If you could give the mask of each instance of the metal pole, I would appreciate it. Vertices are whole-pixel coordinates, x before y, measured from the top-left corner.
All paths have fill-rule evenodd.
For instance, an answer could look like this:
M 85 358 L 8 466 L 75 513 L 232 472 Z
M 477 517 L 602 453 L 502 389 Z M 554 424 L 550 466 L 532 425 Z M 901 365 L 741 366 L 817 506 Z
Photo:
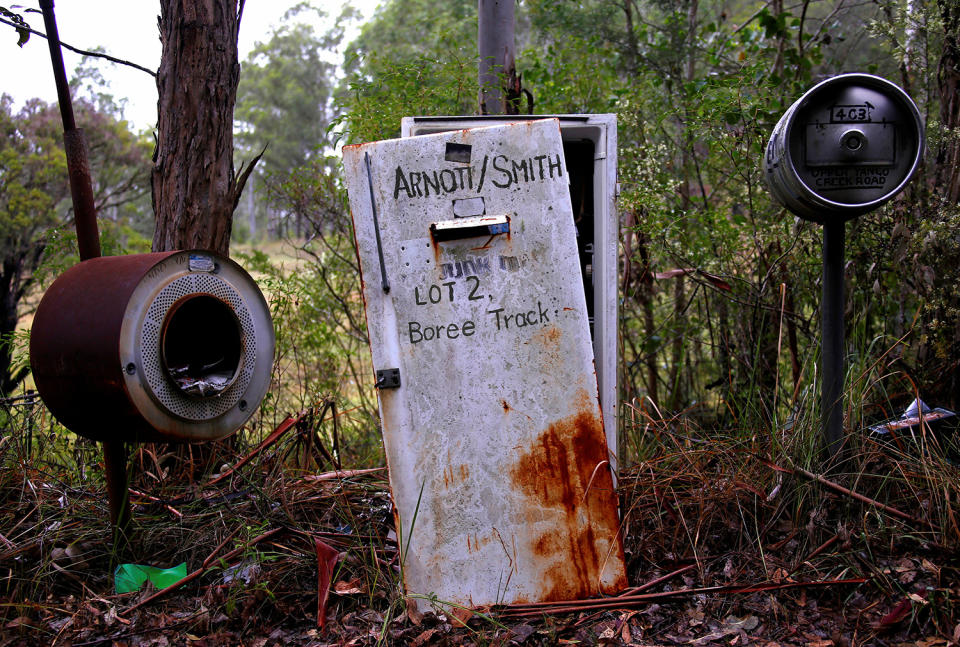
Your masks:
M 101 251 L 86 146 L 82 131 L 76 128 L 69 87 L 66 77 L 54 11 L 54 0 L 39 0 L 43 14 L 60 109 L 64 128 L 64 140 L 80 257 L 83 260 L 101 256 Z
M 78 248 L 81 261 L 99 257 L 101 252 L 86 145 L 82 130 L 76 128 L 69 87 L 66 76 L 55 16 L 53 0 L 39 0 L 44 20 L 64 131 L 64 142 L 78 243 Z M 127 450 L 121 441 L 102 443 L 111 520 L 119 541 L 124 541 L 127 536 L 131 514 L 126 474 Z
M 130 524 L 132 516 L 129 500 L 129 492 L 127 480 L 127 466 L 128 456 L 126 444 L 122 442 L 103 442 L 102 446 L 111 522 L 114 532 L 114 545 L 118 546 L 126 544 L 129 539 Z
M 823 267 L 821 317 L 822 335 L 821 358 L 822 390 L 821 395 L 822 422 L 827 459 L 829 463 L 835 459 L 843 443 L 844 332 L 844 265 L 845 223 L 841 220 L 827 220 L 823 226 Z
M 515 21 L 514 0 L 478 0 L 479 99 L 481 114 L 500 115 L 506 112 L 504 89 L 514 67 L 514 40 Z

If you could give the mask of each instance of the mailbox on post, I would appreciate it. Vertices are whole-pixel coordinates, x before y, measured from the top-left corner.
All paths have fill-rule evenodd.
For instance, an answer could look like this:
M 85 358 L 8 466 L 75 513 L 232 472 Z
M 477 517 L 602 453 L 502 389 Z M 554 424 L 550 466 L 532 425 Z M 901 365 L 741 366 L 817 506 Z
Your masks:
M 911 179 L 920 162 L 924 147 L 924 128 L 916 105 L 904 91 L 889 81 L 872 75 L 853 73 L 836 76 L 814 86 L 792 105 L 778 122 L 767 145 L 764 166 L 768 186 L 774 198 L 797 216 L 823 225 L 823 269 L 821 319 L 822 424 L 828 458 L 834 459 L 842 444 L 842 404 L 844 361 L 844 285 L 843 272 L 845 221 L 879 207 L 899 193 Z
M 879 77 L 865 74 L 844 74 L 824 81 L 807 92 L 787 110 L 774 129 L 767 147 L 765 170 L 770 190 L 777 200 L 796 215 L 820 223 L 830 220 L 845 221 L 877 208 L 902 190 L 919 164 L 923 149 L 923 125 L 914 102 L 897 86 Z
M 270 384 L 275 338 L 268 307 L 254 280 L 233 261 L 207 251 L 196 250 L 93 258 L 69 268 L 48 288 L 37 310 L 31 332 L 30 353 L 32 370 L 38 391 L 51 412 L 71 431 L 95 440 L 110 442 L 166 441 L 197 442 L 221 439 L 239 429 L 258 407 Z

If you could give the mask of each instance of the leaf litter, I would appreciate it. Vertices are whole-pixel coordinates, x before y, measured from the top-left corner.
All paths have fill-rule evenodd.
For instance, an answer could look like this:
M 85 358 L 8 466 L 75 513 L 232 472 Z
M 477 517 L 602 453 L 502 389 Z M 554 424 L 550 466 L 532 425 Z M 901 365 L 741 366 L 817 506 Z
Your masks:
M 318 646 L 325 645 L 795 645 L 831 647 L 914 645 L 926 647 L 960 644 L 958 530 L 951 520 L 956 510 L 934 517 L 933 499 L 956 501 L 956 479 L 934 481 L 922 464 L 907 458 L 864 452 L 839 476 L 805 473 L 737 443 L 712 442 L 709 449 L 665 444 L 653 458 L 620 472 L 619 484 L 630 589 L 610 598 L 471 610 L 440 607 L 424 614 L 403 593 L 385 470 L 346 470 L 329 463 L 319 448 L 309 474 L 289 458 L 307 430 L 295 419 L 259 445 L 223 458 L 228 467 L 195 484 L 188 481 L 185 468 L 147 446 L 137 449 L 135 463 L 165 470 L 133 469 L 134 537 L 126 551 L 113 551 L 102 481 L 80 478 L 51 462 L 30 460 L 14 442 L 0 446 L 5 466 L 0 482 L 4 505 L 0 518 L 0 647 L 41 644 L 62 645 Z M 166 568 L 185 560 L 188 576 L 166 589 L 115 594 L 111 574 L 117 563 L 134 562 Z M 79 444 L 77 458 L 95 463 L 96 452 Z M 889 474 L 902 475 L 891 487 Z

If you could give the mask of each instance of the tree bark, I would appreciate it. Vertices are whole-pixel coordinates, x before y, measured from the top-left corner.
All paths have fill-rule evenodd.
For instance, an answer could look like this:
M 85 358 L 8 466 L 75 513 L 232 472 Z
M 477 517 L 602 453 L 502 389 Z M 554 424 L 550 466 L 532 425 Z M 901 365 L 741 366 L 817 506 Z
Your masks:
M 233 213 L 251 166 L 237 178 L 233 163 L 233 117 L 240 67 L 238 59 L 237 41 L 242 1 L 234 0 L 161 0 L 160 31 L 162 55 L 157 81 L 159 95 L 157 141 L 152 177 L 152 194 L 156 223 L 153 251 L 198 248 L 228 255 Z
M 944 138 L 937 155 L 938 184 L 946 201 L 952 204 L 960 203 L 960 138 L 955 134 L 960 126 L 960 5 L 954 0 L 939 0 L 938 5 L 940 9 L 944 28 L 944 36 L 943 49 L 938 68 L 938 83 L 941 102 L 940 117 L 942 127 L 949 135 Z

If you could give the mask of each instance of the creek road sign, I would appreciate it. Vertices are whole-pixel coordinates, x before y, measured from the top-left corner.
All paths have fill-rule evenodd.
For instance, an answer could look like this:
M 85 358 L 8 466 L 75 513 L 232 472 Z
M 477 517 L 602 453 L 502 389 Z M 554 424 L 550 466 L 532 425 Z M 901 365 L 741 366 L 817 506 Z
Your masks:
M 360 264 L 373 364 L 377 373 L 382 424 L 407 592 L 463 606 L 573 599 L 620 590 L 626 583 L 616 501 L 605 439 L 560 133 L 557 120 L 542 120 L 344 147 L 343 155 Z

